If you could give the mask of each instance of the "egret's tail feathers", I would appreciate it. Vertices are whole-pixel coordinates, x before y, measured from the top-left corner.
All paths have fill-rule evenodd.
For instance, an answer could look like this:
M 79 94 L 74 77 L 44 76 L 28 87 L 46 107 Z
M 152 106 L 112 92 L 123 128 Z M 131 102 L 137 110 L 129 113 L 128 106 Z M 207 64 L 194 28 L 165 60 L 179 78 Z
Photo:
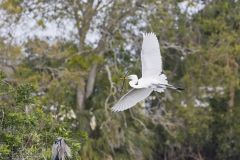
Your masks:
M 178 87 L 176 87 L 177 90 L 182 91 L 184 90 L 184 88 Z
M 181 92 L 182 91 L 185 89 L 181 87 L 176 87 L 172 85 L 167 85 L 167 87 Z
M 176 87 L 172 85 L 168 84 L 158 84 L 156 85 L 152 85 L 156 88 L 153 89 L 158 92 L 163 92 L 164 90 L 164 89 L 168 88 L 173 89 L 178 91 L 182 91 L 185 89 L 181 87 Z

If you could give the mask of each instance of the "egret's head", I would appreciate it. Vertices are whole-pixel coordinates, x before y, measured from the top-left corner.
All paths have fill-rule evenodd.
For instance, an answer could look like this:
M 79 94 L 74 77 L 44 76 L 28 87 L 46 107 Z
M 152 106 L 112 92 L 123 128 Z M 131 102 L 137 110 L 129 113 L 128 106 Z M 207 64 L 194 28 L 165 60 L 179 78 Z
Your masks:
M 130 75 L 126 77 L 126 78 L 130 80 L 129 83 L 130 86 L 133 87 L 138 83 L 138 79 L 137 75 Z
M 138 79 L 137 75 L 130 75 L 126 77 L 128 79 L 134 81 L 138 81 Z

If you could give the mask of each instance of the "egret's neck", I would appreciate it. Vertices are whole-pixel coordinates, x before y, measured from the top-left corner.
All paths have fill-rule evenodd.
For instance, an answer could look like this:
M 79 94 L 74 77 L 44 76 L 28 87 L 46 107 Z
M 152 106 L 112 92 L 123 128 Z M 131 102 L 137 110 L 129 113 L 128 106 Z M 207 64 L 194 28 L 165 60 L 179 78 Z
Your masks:
M 138 78 L 136 77 L 137 78 L 132 78 L 130 82 L 129 83 L 130 86 L 134 88 L 137 88 L 138 87 L 137 82 L 138 84 Z

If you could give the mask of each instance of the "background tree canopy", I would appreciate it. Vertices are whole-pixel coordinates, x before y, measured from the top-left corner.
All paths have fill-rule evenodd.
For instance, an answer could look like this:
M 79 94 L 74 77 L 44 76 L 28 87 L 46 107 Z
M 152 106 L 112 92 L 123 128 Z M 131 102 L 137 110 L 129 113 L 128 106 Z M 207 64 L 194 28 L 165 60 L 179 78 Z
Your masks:
M 31 1 L 25 0 L 0 0 L 0 7 L 0 138 L 0 159 L 7 160 L 31 159 L 42 160 L 51 159 L 51 146 L 56 137 L 64 137 L 73 152 L 73 159 L 92 160 L 98 159 L 113 160 L 137 159 L 144 160 L 228 160 L 237 160 L 240 156 L 240 87 L 239 83 L 240 73 L 240 4 L 238 0 L 211 0 L 207 1 L 195 0 L 143 0 L 134 1 L 128 0 L 58 0 L 54 1 L 38 0 Z M 130 87 L 126 84 L 121 93 L 122 80 L 118 79 L 126 73 L 137 73 L 140 77 L 140 55 L 143 32 L 154 32 L 159 38 L 164 70 L 170 83 L 185 87 L 184 92 L 180 93 L 168 90 L 163 94 L 153 93 L 146 101 L 127 111 L 113 114 L 110 109 Z

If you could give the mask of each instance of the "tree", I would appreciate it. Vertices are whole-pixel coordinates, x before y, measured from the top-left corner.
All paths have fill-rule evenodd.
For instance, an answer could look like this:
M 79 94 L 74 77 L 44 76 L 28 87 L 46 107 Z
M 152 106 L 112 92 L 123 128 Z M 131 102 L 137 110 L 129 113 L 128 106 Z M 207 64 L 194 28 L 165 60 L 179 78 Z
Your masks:
M 49 23 L 57 23 L 62 30 L 68 22 L 73 24 L 72 33 L 68 38 L 58 37 L 53 41 L 39 37 L 29 38 L 23 43 L 13 46 L 14 34 L 10 32 L 7 40 L 2 40 L 0 44 L 1 58 L 1 66 L 7 74 L 6 82 L 11 84 L 15 96 L 19 90 L 30 95 L 27 99 L 34 97 L 33 101 L 27 102 L 20 100 L 22 109 L 32 103 L 43 112 L 34 114 L 26 111 L 19 112 L 26 122 L 26 117 L 36 117 L 42 115 L 48 117 L 44 123 L 47 127 L 50 123 L 54 124 L 53 130 L 43 128 L 48 134 L 52 133 L 51 139 L 60 135 L 64 135 L 64 131 L 59 131 L 62 125 L 68 132 L 67 138 L 76 140 L 85 131 L 89 138 L 81 145 L 81 149 L 73 147 L 77 158 L 88 159 L 211 159 L 237 159 L 239 155 L 239 128 L 239 97 L 239 45 L 238 41 L 239 25 L 239 3 L 235 1 L 174 1 L 170 0 L 164 1 L 108 1 L 92 0 L 86 1 L 68 0 L 46 1 L 4 0 L 0 5 L 6 18 L 1 23 L 1 28 L 16 26 L 27 16 L 32 16 L 39 28 L 46 29 Z M 140 77 L 140 53 L 142 38 L 140 32 L 151 31 L 156 33 L 160 42 L 161 53 L 163 57 L 163 67 L 170 83 L 184 87 L 184 92 L 178 93 L 168 90 L 163 94 L 152 94 L 149 99 L 130 110 L 116 114 L 112 113 L 110 108 L 129 88 L 127 84 L 123 84 L 119 78 L 126 74 L 137 73 Z M 192 7 L 198 3 L 204 4 L 203 9 L 191 15 L 179 7 L 179 3 L 184 3 Z M 4 125 L 5 132 L 7 126 L 16 126 L 24 132 L 17 137 L 26 137 L 26 127 L 32 134 L 36 129 L 30 128 L 22 122 Z M 9 156 L 10 152 L 4 149 L 14 148 L 15 143 L 10 142 L 11 146 L 6 147 L 7 137 L 2 142 L 5 156 Z M 37 145 L 30 143 L 37 148 L 49 150 L 49 143 L 41 143 Z M 87 42 L 90 33 L 95 33 L 97 38 L 94 42 Z M 36 152 L 28 150 L 28 144 L 24 142 L 25 148 L 32 154 Z M 44 137 L 44 133 L 39 130 L 38 137 Z M 15 103 L 16 99 L 6 97 L 10 101 Z M 15 113 L 13 109 L 4 108 L 11 113 Z M 9 89 L 4 88 L 3 92 Z
M 65 123 L 60 123 L 50 114 L 45 112 L 41 105 L 41 103 L 37 97 L 32 95 L 34 91 L 33 85 L 25 84 L 10 84 L 7 80 L 3 72 L 1 72 L 0 83 L 0 96 L 1 112 L 0 116 L 1 120 L 1 128 L 0 133 L 1 137 L 0 144 L 0 159 L 45 159 L 51 157 L 51 150 L 50 146 L 59 135 L 63 135 L 68 141 L 72 148 L 76 148 L 72 155 L 75 157 L 78 155 L 77 150 L 79 150 L 81 142 L 79 141 L 79 137 L 82 141 L 86 138 L 84 132 L 80 132 L 77 134 L 72 132 L 70 127 Z M 78 141 L 74 139 L 74 134 Z

